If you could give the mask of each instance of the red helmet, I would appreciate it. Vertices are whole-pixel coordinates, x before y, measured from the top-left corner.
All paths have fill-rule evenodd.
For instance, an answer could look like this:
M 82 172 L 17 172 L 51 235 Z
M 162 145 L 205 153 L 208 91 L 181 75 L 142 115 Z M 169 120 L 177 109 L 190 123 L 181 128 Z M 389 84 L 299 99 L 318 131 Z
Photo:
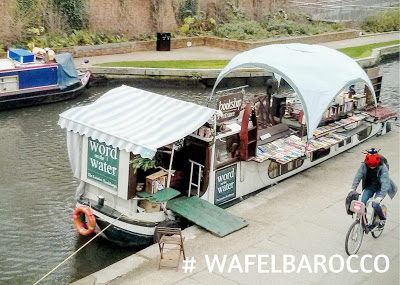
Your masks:
M 365 162 L 366 163 L 368 167 L 373 168 L 377 167 L 380 162 L 380 157 L 378 153 L 378 152 L 375 151 L 375 149 L 371 149 L 366 155 Z

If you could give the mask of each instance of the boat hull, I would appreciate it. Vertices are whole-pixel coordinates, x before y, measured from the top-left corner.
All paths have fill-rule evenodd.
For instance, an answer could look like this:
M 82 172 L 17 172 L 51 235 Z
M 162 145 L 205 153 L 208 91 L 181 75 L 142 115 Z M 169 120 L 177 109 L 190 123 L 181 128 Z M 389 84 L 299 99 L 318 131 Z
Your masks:
M 91 210 L 95 217 L 96 223 L 95 233 L 101 233 L 102 237 L 122 247 L 138 247 L 147 246 L 155 242 L 153 238 L 155 229 L 159 222 L 163 221 L 164 219 L 160 221 L 154 221 L 148 220 L 144 217 L 141 219 L 129 219 L 124 216 L 120 217 L 121 213 L 118 212 L 111 207 L 98 205 L 95 201 L 87 199 L 80 199 L 77 204 L 77 208 L 81 206 L 90 206 Z
M 102 234 L 102 238 L 103 237 L 119 246 L 124 247 L 142 247 L 147 246 L 153 243 L 153 235 L 146 235 L 130 231 L 120 227 L 112 225 L 110 227 L 109 225 L 110 223 L 96 216 L 96 222 L 97 226 L 96 228 L 96 232 L 99 232 L 108 226 L 109 226 Z
M 68 87 L 62 90 L 56 87 L 50 88 L 37 88 L 33 90 L 23 90 L 10 93 L 0 94 L 0 110 L 5 110 L 26 107 L 57 102 L 72 99 L 77 97 L 82 94 L 82 93 L 88 85 L 90 80 L 90 72 L 86 72 L 79 82 Z

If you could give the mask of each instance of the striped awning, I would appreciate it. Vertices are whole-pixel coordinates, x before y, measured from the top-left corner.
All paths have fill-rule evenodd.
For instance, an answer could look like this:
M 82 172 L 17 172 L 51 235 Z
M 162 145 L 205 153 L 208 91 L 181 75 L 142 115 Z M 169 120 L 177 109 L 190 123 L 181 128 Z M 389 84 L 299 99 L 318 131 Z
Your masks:
M 216 110 L 131 87 L 127 86 L 121 86 L 106 93 L 93 103 L 86 106 L 72 108 L 60 114 L 59 125 L 69 131 L 90 137 L 111 146 L 134 153 L 146 158 L 152 158 L 158 148 L 174 142 L 195 131 L 211 118 Z

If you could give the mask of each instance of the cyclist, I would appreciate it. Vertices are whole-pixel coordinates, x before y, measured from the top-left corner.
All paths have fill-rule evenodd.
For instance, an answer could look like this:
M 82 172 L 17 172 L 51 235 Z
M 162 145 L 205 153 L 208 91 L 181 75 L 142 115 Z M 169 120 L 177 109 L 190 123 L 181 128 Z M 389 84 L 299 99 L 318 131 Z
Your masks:
M 377 228 L 383 228 L 386 222 L 386 218 L 381 208 L 380 203 L 387 194 L 392 198 L 393 198 L 397 190 L 393 182 L 389 177 L 388 168 L 374 148 L 371 148 L 366 155 L 365 160 L 361 165 L 356 174 L 352 186 L 352 190 L 356 190 L 361 180 L 362 184 L 363 193 L 361 201 L 366 204 L 368 200 L 375 195 L 375 200 L 372 204 L 372 206 L 378 215 L 380 220 Z

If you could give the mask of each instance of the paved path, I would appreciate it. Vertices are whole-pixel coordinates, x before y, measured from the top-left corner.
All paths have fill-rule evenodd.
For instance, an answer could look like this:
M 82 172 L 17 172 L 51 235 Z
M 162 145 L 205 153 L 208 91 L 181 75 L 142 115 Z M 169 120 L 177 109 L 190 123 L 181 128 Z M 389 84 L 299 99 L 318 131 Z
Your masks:
M 154 51 L 136 52 L 132 53 L 111 55 L 88 57 L 89 60 L 92 65 L 100 63 L 123 61 L 149 61 L 172 60 L 229 60 L 241 52 L 218 48 L 214 48 L 205 46 L 198 46 L 189 48 L 173 49 L 170 51 Z M 324 43 L 322 45 L 336 49 L 339 48 L 364 45 L 381 42 L 386 42 L 400 39 L 400 33 L 397 32 L 367 36 L 363 36 L 358 38 Z M 77 65 L 79 65 L 87 58 L 79 58 L 74 60 Z
M 400 33 L 398 32 L 395 32 L 391 33 L 387 33 L 371 35 L 365 35 L 355 39 L 350 39 L 346 40 L 323 43 L 321 45 L 336 49 L 343 48 L 366 45 L 383 42 L 387 42 L 391 41 L 400 40 Z
M 190 274 L 181 268 L 177 271 L 168 269 L 157 270 L 159 254 L 158 246 L 154 245 L 113 265 L 79 281 L 75 285 L 92 284 L 127 285 L 136 284 L 156 285 L 233 284 L 267 284 L 292 285 L 305 284 L 332 285 L 341 284 L 345 285 L 356 284 L 399 284 L 400 206 L 400 193 L 392 201 L 387 197 L 384 201 L 388 208 L 388 219 L 385 230 L 379 239 L 375 239 L 370 235 L 365 236 L 359 253 L 359 258 L 351 260 L 351 269 L 360 271 L 351 274 L 344 263 L 344 269 L 339 273 L 330 272 L 328 260 L 335 255 L 340 255 L 345 259 L 344 240 L 348 229 L 353 220 L 345 213 L 344 201 L 356 171 L 364 156 L 361 152 L 370 147 L 382 149 L 390 164 L 390 177 L 399 185 L 400 176 L 399 161 L 399 130 L 397 129 L 385 135 L 374 138 L 344 153 L 284 181 L 230 208 L 229 211 L 249 221 L 249 226 L 223 238 L 219 238 L 196 226 L 184 230 L 186 256 L 196 258 L 195 269 Z M 310 264 L 313 273 L 309 273 L 306 265 L 297 273 L 272 272 L 272 255 L 276 258 L 275 271 L 283 270 L 283 255 L 291 255 L 295 257 L 295 267 L 298 271 L 301 258 L 305 255 Z M 361 256 L 366 256 L 365 266 L 367 270 L 374 268 L 373 261 L 378 254 L 385 254 L 391 262 L 386 273 L 362 273 L 360 265 Z M 225 254 L 227 258 L 225 269 L 221 272 L 215 267 L 210 273 L 205 260 L 205 255 L 212 257 L 217 254 L 221 260 Z M 327 259 L 325 266 L 328 272 L 324 273 L 321 268 L 315 273 L 314 255 L 323 255 Z M 242 274 L 237 267 L 227 272 L 234 256 L 238 257 L 243 270 Z M 261 269 L 271 271 L 267 273 L 260 273 L 257 266 L 257 259 L 253 256 L 265 255 L 262 260 L 267 263 L 261 265 Z M 247 273 L 244 265 L 246 255 L 254 255 L 248 259 L 256 264 L 250 266 Z M 337 271 L 340 267 L 340 258 L 335 256 L 331 268 Z M 385 266 L 383 258 L 378 260 L 378 269 L 383 270 Z M 171 251 L 169 255 L 177 253 Z

